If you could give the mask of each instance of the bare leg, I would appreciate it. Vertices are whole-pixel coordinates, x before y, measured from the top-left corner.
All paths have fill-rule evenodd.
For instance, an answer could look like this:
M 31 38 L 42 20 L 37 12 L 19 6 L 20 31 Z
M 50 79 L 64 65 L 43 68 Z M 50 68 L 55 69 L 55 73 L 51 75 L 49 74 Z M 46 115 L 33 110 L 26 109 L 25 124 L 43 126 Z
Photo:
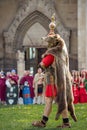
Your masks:
M 43 115 L 41 121 L 36 121 L 32 123 L 33 126 L 38 127 L 45 127 L 48 120 L 48 118 L 52 110 L 52 104 L 53 98 L 51 97 L 45 97 L 45 101 L 46 99 L 45 104 L 46 102 Z
M 52 110 L 52 106 L 53 98 L 51 97 L 45 97 L 45 104 L 46 102 L 43 115 L 46 115 L 44 116 L 49 117 L 50 114 Z

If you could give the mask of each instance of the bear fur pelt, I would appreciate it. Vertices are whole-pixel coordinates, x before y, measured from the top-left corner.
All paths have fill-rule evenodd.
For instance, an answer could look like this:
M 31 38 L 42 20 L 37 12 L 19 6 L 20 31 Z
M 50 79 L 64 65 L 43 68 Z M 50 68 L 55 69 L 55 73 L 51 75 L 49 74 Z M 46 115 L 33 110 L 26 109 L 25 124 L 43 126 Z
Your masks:
M 61 35 L 56 34 L 53 36 L 47 36 L 44 40 L 48 42 L 48 47 L 47 51 L 43 54 L 43 57 L 47 55 L 47 54 L 51 54 L 54 55 L 55 59 L 54 65 L 55 71 L 55 83 L 57 87 L 58 92 L 56 101 L 58 105 L 58 111 L 57 111 L 55 119 L 57 120 L 64 109 L 68 109 L 70 113 L 70 114 L 74 120 L 74 121 L 78 121 L 77 120 L 75 113 L 73 102 L 72 84 L 71 83 L 71 75 L 69 69 L 69 60 L 68 53 L 65 42 L 64 41 L 60 36 Z

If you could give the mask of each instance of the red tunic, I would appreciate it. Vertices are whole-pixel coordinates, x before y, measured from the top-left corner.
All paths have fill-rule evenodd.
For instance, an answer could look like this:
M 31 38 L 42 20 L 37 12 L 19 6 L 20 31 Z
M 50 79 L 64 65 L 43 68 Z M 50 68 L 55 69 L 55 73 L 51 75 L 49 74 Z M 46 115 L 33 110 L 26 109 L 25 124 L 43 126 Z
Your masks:
M 46 87 L 45 94 L 46 97 L 56 97 L 57 95 L 57 89 L 55 85 L 48 84 Z
M 80 98 L 80 103 L 86 103 L 87 101 L 87 96 L 85 88 L 83 82 L 81 85 L 80 83 L 80 88 L 79 92 L 80 96 L 79 94 Z
M 79 102 L 79 92 L 78 87 L 73 85 L 72 87 L 74 99 L 74 104 L 80 103 Z
M 49 67 L 53 62 L 54 60 L 54 56 L 50 54 L 49 54 L 43 58 L 42 61 L 44 63 L 45 67 Z
M 55 85 L 48 84 L 46 87 L 45 94 L 46 97 L 53 97 L 57 96 L 57 89 Z M 42 60 L 43 63 L 45 67 L 49 67 L 54 61 L 54 56 L 51 54 L 49 54 L 45 56 Z

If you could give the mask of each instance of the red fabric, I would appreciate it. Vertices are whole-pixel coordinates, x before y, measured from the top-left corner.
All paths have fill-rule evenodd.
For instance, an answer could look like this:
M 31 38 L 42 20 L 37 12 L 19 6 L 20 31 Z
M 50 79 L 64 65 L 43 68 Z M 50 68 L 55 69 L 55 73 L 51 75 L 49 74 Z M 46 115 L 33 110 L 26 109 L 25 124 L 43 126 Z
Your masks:
M 0 97 L 1 101 L 5 101 L 6 88 L 5 82 L 6 80 L 5 76 L 4 78 L 2 78 L 0 77 Z
M 16 85 L 18 85 L 18 81 L 19 77 L 16 73 L 16 75 L 9 76 L 9 79 L 10 77 L 12 81 L 13 80 L 14 81 Z
M 47 56 L 42 59 L 43 64 L 44 62 L 45 67 L 46 67 L 50 66 L 53 62 L 54 60 L 54 56 L 50 54 L 47 55 Z
M 79 94 L 80 98 L 80 103 L 86 103 L 87 101 L 87 96 L 86 91 L 84 87 L 81 87 L 79 91 L 80 96 Z M 83 84 L 82 84 L 79 86 L 83 86 Z
M 77 86 L 73 86 L 72 89 L 73 90 L 74 102 L 73 103 L 75 104 L 79 103 L 79 91 Z
M 57 89 L 55 85 L 48 84 L 46 87 L 45 96 L 48 97 L 53 97 L 57 96 Z
M 30 89 L 30 95 L 32 99 L 35 95 L 34 93 L 33 82 L 33 76 L 25 75 L 27 76 L 22 77 L 19 84 L 22 85 L 24 85 L 24 82 L 27 81 L 28 81 Z M 20 95 L 21 97 L 21 92 Z

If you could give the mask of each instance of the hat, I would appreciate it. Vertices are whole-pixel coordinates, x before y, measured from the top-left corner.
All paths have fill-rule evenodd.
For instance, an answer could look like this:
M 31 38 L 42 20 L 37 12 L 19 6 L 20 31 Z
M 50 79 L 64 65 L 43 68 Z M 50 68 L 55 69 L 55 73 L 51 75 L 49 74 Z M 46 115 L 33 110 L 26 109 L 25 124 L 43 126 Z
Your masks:
M 16 70 L 14 69 L 11 70 L 12 73 L 16 73 Z

